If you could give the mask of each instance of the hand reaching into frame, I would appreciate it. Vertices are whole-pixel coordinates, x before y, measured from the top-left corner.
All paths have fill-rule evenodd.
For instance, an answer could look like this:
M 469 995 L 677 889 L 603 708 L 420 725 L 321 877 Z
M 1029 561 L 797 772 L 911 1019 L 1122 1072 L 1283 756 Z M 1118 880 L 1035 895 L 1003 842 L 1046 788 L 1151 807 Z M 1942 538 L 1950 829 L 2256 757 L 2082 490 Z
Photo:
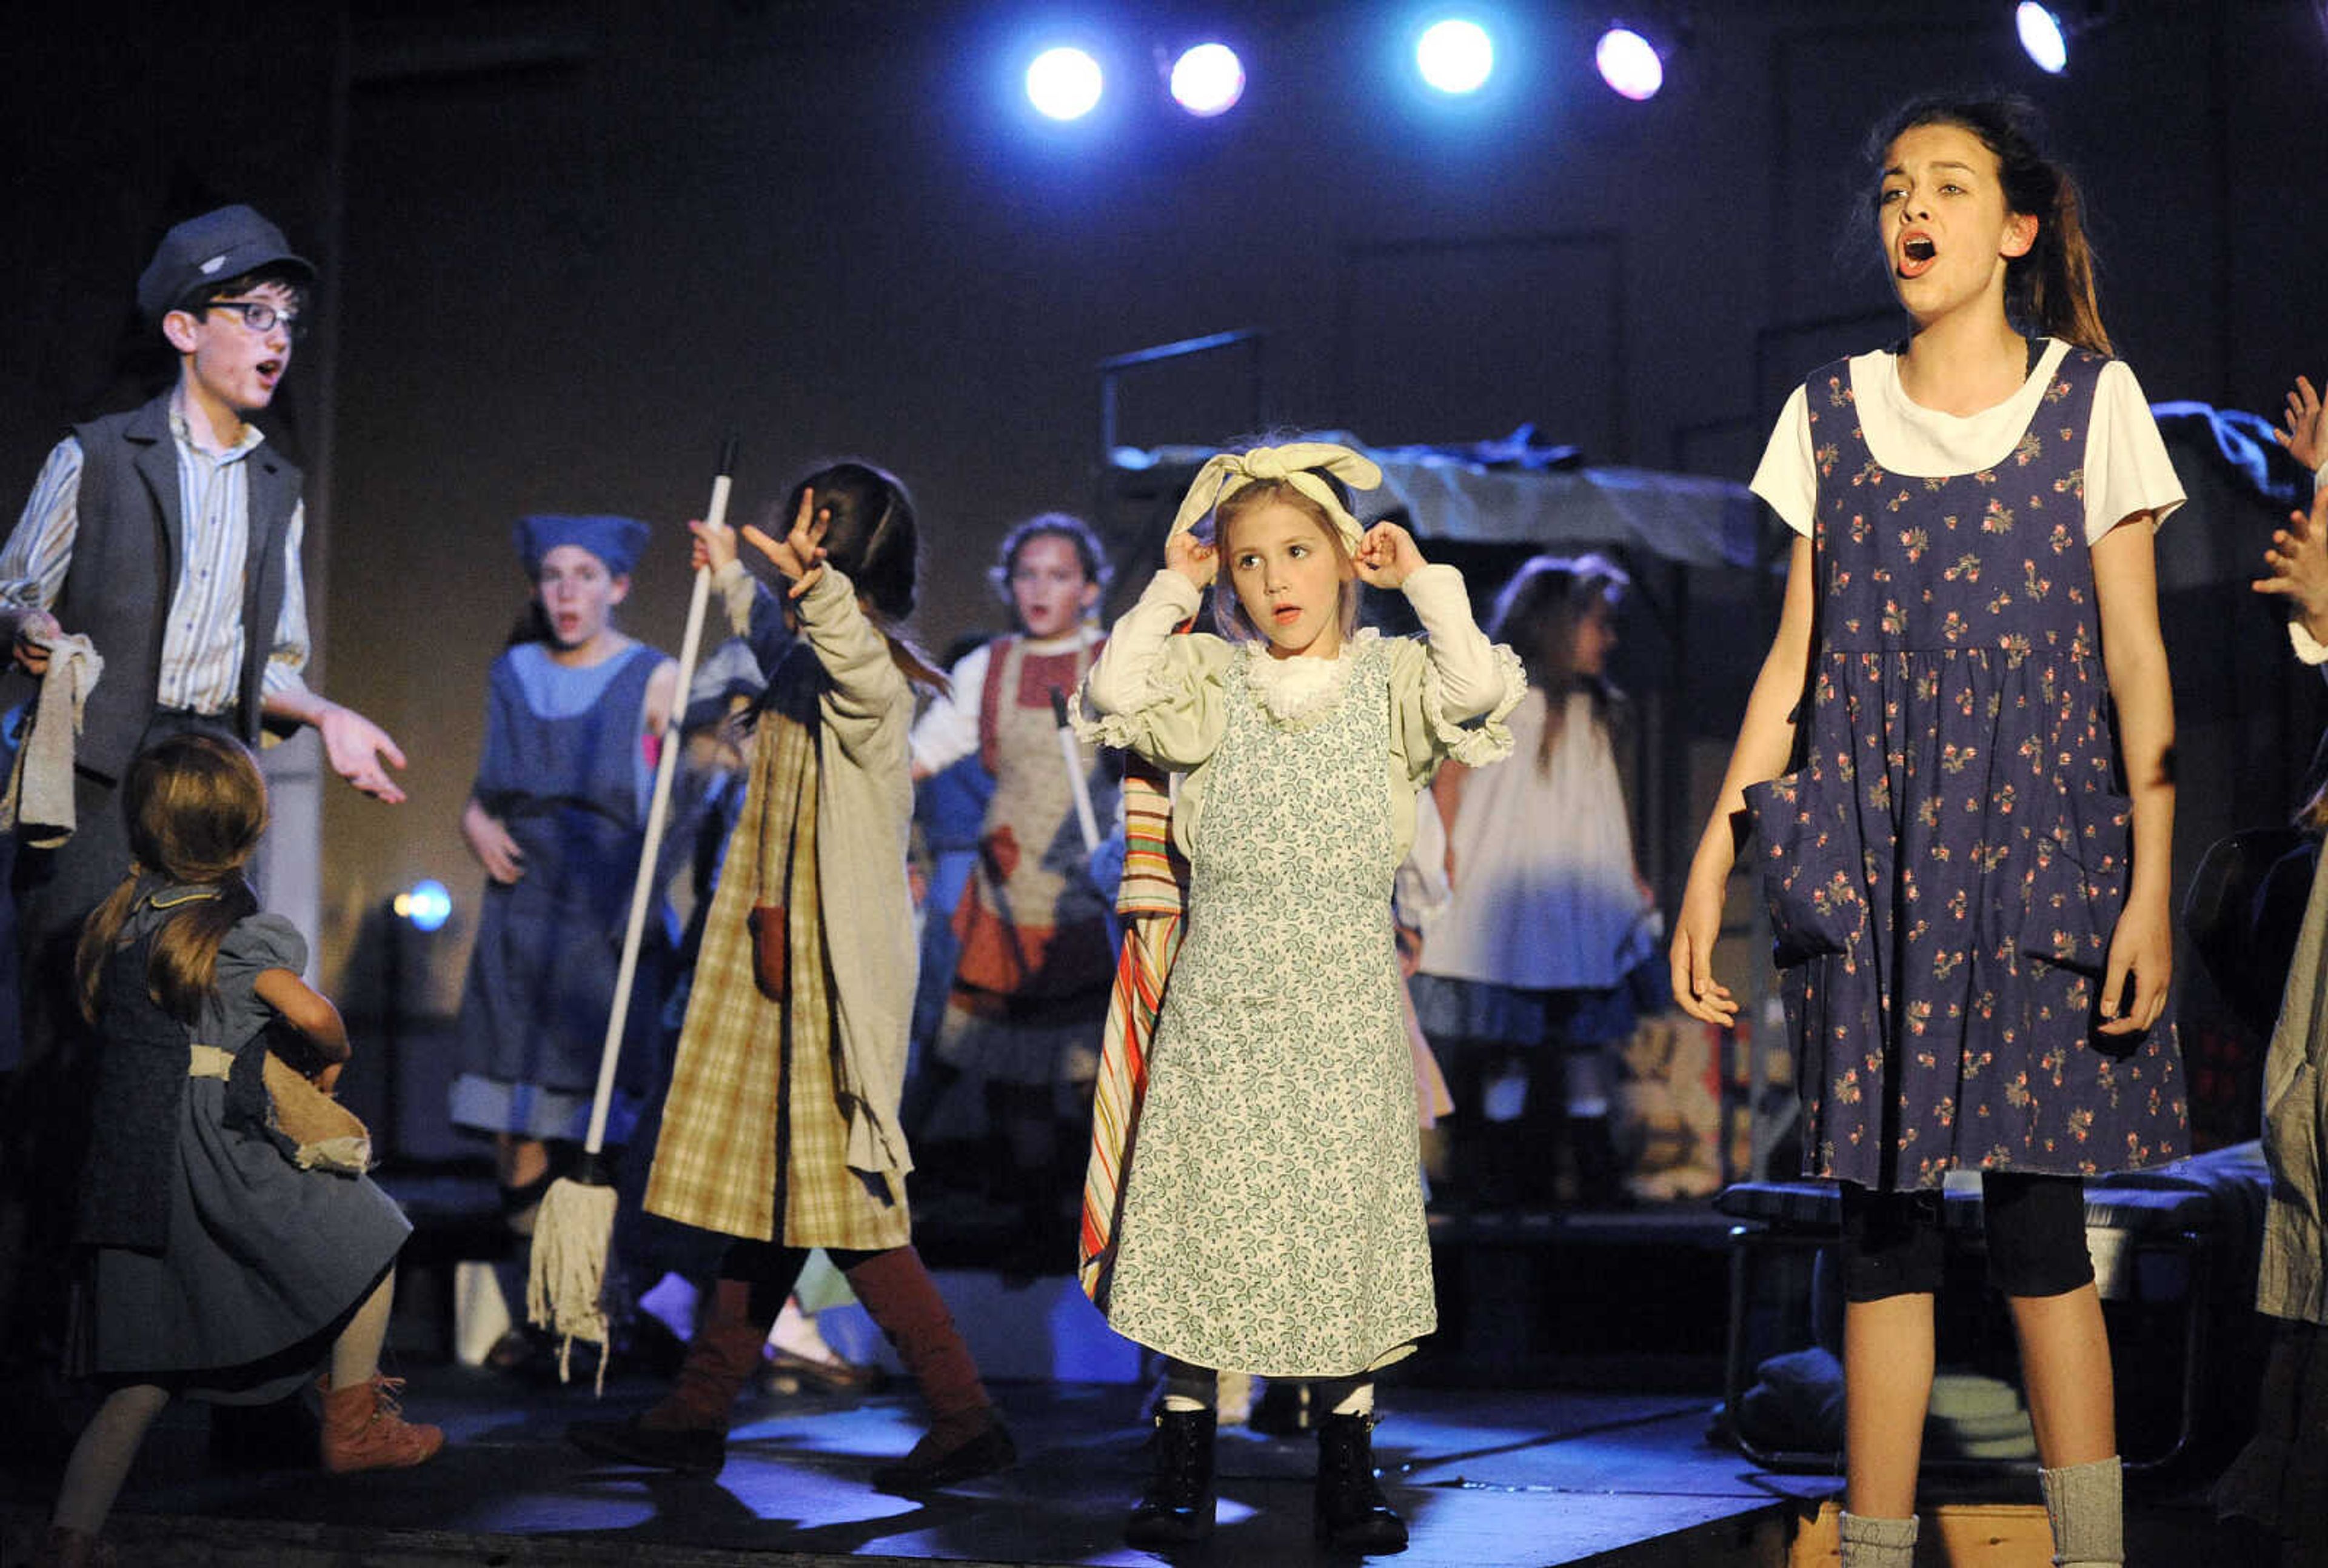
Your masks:
M 2274 431 L 2275 437 L 2305 468 L 2317 472 L 2328 459 L 2328 414 L 2324 414 L 2322 397 L 2306 377 L 2298 376 L 2295 388 L 2287 394 L 2283 429 Z

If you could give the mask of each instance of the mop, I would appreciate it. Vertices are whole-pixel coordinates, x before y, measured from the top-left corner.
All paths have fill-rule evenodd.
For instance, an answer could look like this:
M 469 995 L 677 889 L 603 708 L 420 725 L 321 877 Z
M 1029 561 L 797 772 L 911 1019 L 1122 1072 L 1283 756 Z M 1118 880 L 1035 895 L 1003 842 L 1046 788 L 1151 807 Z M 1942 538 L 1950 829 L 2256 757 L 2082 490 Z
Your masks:
M 636 874 L 581 1165 L 574 1176 L 554 1181 L 542 1197 L 534 1228 L 526 1294 L 530 1322 L 560 1336 L 559 1377 L 568 1379 L 571 1343 L 578 1338 L 600 1347 L 596 1388 L 602 1395 L 610 1331 L 602 1300 L 618 1196 L 602 1154 L 605 1131 L 681 746 L 680 721 L 696 665 L 712 576 L 707 568 L 696 570 L 680 658 L 673 709 L 664 721 L 638 870 Z M 731 436 L 722 449 L 704 521 L 713 528 L 724 525 L 737 444 Z

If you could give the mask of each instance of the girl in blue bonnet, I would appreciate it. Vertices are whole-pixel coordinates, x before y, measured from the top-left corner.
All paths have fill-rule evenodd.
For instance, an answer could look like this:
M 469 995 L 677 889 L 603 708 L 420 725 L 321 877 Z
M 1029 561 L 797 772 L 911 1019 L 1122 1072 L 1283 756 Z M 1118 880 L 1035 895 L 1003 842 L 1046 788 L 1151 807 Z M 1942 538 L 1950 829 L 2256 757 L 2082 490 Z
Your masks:
M 1752 486 L 1797 532 L 1782 615 L 1690 874 L 1671 952 L 1673 986 L 1686 1011 L 1728 1027 L 1739 1007 L 1709 962 L 1738 841 L 1751 818 L 1774 926 L 1806 1121 L 1805 1172 L 1843 1183 L 1846 1490 L 1842 1562 L 1861 1568 L 1911 1562 L 1920 1447 L 1934 1363 L 1933 1297 L 1942 1270 L 1938 1188 L 1953 1169 L 1982 1172 L 1990 1272 L 2015 1321 L 2059 1564 L 2123 1561 L 2110 1352 L 2084 1235 L 2082 1176 L 2157 1165 L 2188 1152 L 2181 1066 L 2168 1000 L 2173 714 L 2157 613 L 2152 534 L 2183 498 L 2134 375 L 2111 352 L 2098 315 L 2077 186 L 2038 149 L 2032 110 L 2017 99 L 1924 99 L 1910 105 L 1872 138 L 1868 192 L 1884 265 L 1911 327 L 1904 343 L 1816 370 L 1788 401 Z
M 479 926 L 457 1023 L 458 1074 L 449 1093 L 454 1124 L 494 1137 L 504 1219 L 524 1239 L 543 1192 L 584 1137 L 610 1011 L 621 942 L 643 841 L 658 740 L 676 697 L 676 663 L 615 629 L 613 612 L 625 598 L 648 527 L 627 517 L 534 515 L 516 524 L 512 539 L 533 588 L 524 620 L 490 672 L 484 752 L 461 823 L 464 840 L 487 874 Z M 621 1145 L 657 1066 L 652 1050 L 671 945 L 667 913 L 652 925 L 633 989 L 610 1141 Z M 501 1271 L 506 1298 L 521 1301 L 526 1263 L 522 1255 Z M 521 1330 L 494 1349 L 496 1365 L 521 1365 L 527 1340 Z

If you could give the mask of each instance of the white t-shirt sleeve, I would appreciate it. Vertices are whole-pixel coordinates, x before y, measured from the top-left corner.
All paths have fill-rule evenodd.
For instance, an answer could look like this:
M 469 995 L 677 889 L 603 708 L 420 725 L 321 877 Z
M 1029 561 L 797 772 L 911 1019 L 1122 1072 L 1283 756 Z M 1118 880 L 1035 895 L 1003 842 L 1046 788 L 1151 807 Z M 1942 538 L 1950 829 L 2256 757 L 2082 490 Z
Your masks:
M 2090 545 L 2128 517 L 2145 511 L 2151 512 L 2154 529 L 2185 501 L 2184 492 L 2175 474 L 2145 396 L 2130 367 L 2114 360 L 2105 366 L 2098 380 L 2083 469 L 2087 541 Z
M 1817 475 L 1805 387 L 1798 383 L 1781 410 L 1749 488 L 1798 533 L 1808 538 L 1814 533 Z
M 935 696 L 913 727 L 908 743 L 914 767 L 925 775 L 938 772 L 977 749 L 981 698 L 990 655 L 987 645 L 972 651 L 949 671 L 950 695 Z

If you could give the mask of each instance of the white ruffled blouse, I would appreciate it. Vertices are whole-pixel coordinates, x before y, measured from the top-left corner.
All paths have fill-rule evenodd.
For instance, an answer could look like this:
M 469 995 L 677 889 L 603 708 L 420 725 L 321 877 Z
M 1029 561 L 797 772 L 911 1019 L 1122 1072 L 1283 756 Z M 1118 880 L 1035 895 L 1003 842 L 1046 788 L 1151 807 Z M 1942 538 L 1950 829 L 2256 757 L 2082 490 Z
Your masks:
M 1159 765 L 1182 775 L 1172 819 L 1176 843 L 1187 851 L 1200 814 L 1206 765 L 1225 731 L 1228 681 L 1248 682 L 1275 723 L 1291 728 L 1334 708 L 1347 682 L 1353 659 L 1380 634 L 1361 629 L 1335 657 L 1272 658 L 1260 640 L 1238 645 L 1209 634 L 1172 634 L 1198 610 L 1201 592 L 1180 572 L 1159 571 L 1137 603 L 1119 620 L 1077 698 L 1077 733 L 1096 743 L 1130 748 Z M 1412 573 L 1402 587 L 1424 629 L 1424 637 L 1390 639 L 1393 831 L 1402 859 L 1413 841 L 1416 795 L 1446 756 L 1477 767 L 1500 759 L 1513 749 L 1506 718 L 1526 692 L 1524 671 L 1511 649 L 1489 642 L 1472 618 L 1462 577 L 1453 567 L 1433 563 Z

